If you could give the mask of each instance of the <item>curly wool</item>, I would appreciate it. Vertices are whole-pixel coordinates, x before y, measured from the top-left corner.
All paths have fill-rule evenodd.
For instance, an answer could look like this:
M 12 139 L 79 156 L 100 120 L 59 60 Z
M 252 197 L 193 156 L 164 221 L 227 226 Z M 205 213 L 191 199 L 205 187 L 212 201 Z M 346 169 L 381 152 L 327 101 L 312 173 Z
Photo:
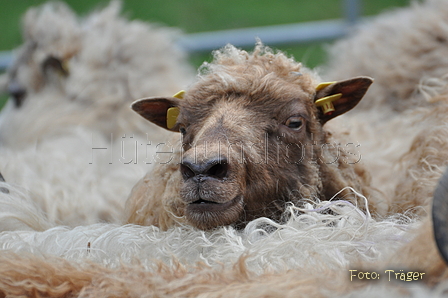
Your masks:
M 369 215 L 347 201 L 339 200 L 331 202 L 310 203 L 300 210 L 291 205 L 285 215 L 289 219 L 285 224 L 279 224 L 265 218 L 260 218 L 250 222 L 242 232 L 229 227 L 223 227 L 206 232 L 195 229 L 190 226 L 180 226 L 164 231 L 152 226 L 100 224 L 71 228 L 58 226 L 41 232 L 19 230 L 0 233 L 3 252 L 0 261 L 10 266 L 2 266 L 0 270 L 0 290 L 7 294 L 31 295 L 35 289 L 52 297 L 61 297 L 69 293 L 75 296 L 89 297 L 110 295 L 117 297 L 132 295 L 143 297 L 148 291 L 174 297 L 193 297 L 201 293 L 206 297 L 231 296 L 243 292 L 249 297 L 255 297 L 264 291 L 273 295 L 294 295 L 298 297 L 314 294 L 323 297 L 346 293 L 350 289 L 361 288 L 362 284 L 351 283 L 347 277 L 348 269 L 367 263 L 375 264 L 386 259 L 402 245 L 413 239 L 412 231 L 419 227 L 419 223 L 402 216 L 396 216 L 380 222 L 373 220 Z M 367 199 L 351 190 L 351 195 L 362 201 Z M 55 277 L 49 281 L 45 276 L 51 274 Z M 10 189 L 13 197 L 14 187 L 4 184 Z M 260 290 L 250 292 L 257 284 Z M 3 201 L 6 194 L 0 194 Z M 113 281 L 122 280 L 117 285 Z M 336 282 L 328 282 L 331 278 Z
M 420 92 L 419 83 L 423 81 L 430 82 L 434 79 L 441 79 L 448 74 L 448 63 L 446 59 L 448 52 L 446 44 L 448 40 L 448 8 L 445 0 L 427 0 L 420 2 L 412 2 L 412 6 L 385 13 L 359 26 L 350 36 L 337 42 L 329 48 L 329 61 L 325 67 L 325 73 L 324 77 L 332 80 L 345 78 L 361 74 L 373 77 L 375 82 L 357 109 L 367 110 L 376 107 L 381 107 L 386 119 L 388 109 L 400 112 L 417 105 L 426 105 L 425 98 L 428 92 Z
M 293 58 L 280 51 L 275 52 L 258 40 L 253 52 L 248 52 L 237 48 L 232 45 L 228 45 L 220 49 L 213 52 L 213 61 L 209 63 L 205 61 L 199 69 L 198 81 L 207 79 L 210 80 L 210 76 L 215 76 L 226 86 L 230 89 L 246 91 L 249 90 L 257 91 L 256 87 L 259 82 L 252 82 L 249 78 L 262 78 L 266 80 L 270 78 L 280 78 L 285 82 L 300 86 L 306 92 L 313 93 L 317 84 L 320 79 L 317 73 L 303 66 L 300 62 L 296 62 Z M 281 86 L 276 87 L 281 88 Z
M 427 212 L 435 185 L 443 170 L 448 165 L 446 161 L 446 146 L 443 136 L 447 134 L 446 117 L 448 86 L 445 79 L 448 72 L 444 42 L 448 37 L 447 25 L 448 13 L 445 1 L 435 0 L 429 0 L 419 3 L 414 3 L 409 7 L 386 13 L 359 27 L 349 37 L 339 41 L 329 49 L 330 55 L 325 76 L 337 79 L 357 74 L 370 75 L 375 78 L 375 82 L 366 94 L 364 99 L 355 110 L 334 120 L 334 125 L 344 131 L 350 132 L 350 137 L 361 145 L 362 161 L 371 172 L 372 184 L 384 193 L 391 207 L 390 212 L 403 212 L 411 208 L 419 214 L 423 215 Z
M 8 73 L 8 84 L 17 83 L 26 89 L 27 95 L 21 107 L 15 107 L 12 97 L 0 114 L 0 171 L 8 182 L 23 186 L 33 193 L 33 201 L 45 212 L 49 223 L 72 226 L 102 222 L 122 223 L 126 198 L 136 181 L 153 166 L 158 144 L 165 142 L 167 134 L 162 130 L 135 116 L 129 107 L 130 103 L 138 97 L 165 94 L 173 94 L 188 84 L 194 74 L 186 60 L 186 54 L 175 46 L 174 40 L 178 34 L 177 30 L 137 21 L 130 21 L 120 16 L 121 3 L 113 0 L 109 5 L 83 18 L 78 18 L 66 4 L 59 2 L 52 2 L 28 10 L 23 19 L 24 44 L 17 50 L 17 59 Z M 43 72 L 41 64 L 48 56 L 58 57 L 68 67 L 69 75 L 62 76 L 49 70 Z M 1 224 L 0 230 L 8 228 Z
M 9 81 L 25 88 L 27 95 L 21 108 L 15 108 L 11 99 L 0 115 L 0 137 L 3 146 L 19 148 L 36 142 L 52 134 L 60 135 L 74 126 L 82 126 L 101 132 L 107 137 L 112 133 L 117 137 L 126 134 L 136 133 L 144 136 L 149 132 L 154 141 L 164 136 L 163 131 L 134 116 L 129 107 L 130 103 L 138 97 L 176 93 L 180 88 L 184 88 L 193 78 L 194 72 L 187 62 L 185 53 L 177 47 L 174 41 L 179 34 L 176 30 L 138 21 L 129 21 L 119 16 L 121 3 L 113 0 L 107 7 L 82 19 L 78 18 L 64 3 L 56 2 L 29 9 L 25 15 L 23 33 L 25 42 L 18 50 L 17 59 L 9 71 Z M 49 57 L 57 57 L 68 70 L 68 75 L 64 77 L 48 70 L 42 70 L 42 63 Z

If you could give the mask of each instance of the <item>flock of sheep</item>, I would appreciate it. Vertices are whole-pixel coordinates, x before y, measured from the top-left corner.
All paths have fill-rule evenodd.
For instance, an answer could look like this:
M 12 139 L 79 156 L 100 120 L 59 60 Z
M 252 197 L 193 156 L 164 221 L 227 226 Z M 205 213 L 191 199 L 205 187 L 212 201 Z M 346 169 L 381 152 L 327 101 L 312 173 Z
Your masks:
M 15 62 L 0 81 L 1 88 L 10 92 L 10 100 L 0 113 L 0 297 L 379 297 L 440 297 L 448 291 L 448 271 L 444 259 L 445 214 L 443 186 L 436 194 L 433 226 L 432 205 L 435 190 L 448 162 L 448 6 L 444 0 L 428 0 L 376 17 L 330 47 L 328 62 L 319 74 L 283 53 L 274 51 L 258 41 L 251 53 L 229 45 L 214 52 L 213 62 L 203 64 L 196 75 L 175 42 L 179 31 L 121 18 L 119 1 L 80 19 L 65 4 L 56 2 L 29 9 L 23 18 L 23 45 L 16 51 Z

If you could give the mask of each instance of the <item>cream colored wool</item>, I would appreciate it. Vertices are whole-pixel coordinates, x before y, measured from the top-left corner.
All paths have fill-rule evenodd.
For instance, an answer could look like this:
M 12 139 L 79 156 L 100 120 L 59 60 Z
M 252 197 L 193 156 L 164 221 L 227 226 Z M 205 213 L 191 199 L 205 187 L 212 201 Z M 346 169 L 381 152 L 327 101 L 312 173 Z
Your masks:
M 26 231 L 1 232 L 0 239 L 4 253 L 0 258 L 0 262 L 6 264 L 0 268 L 0 289 L 6 293 L 19 293 L 32 296 L 33 289 L 40 289 L 42 294 L 52 297 L 60 297 L 68 293 L 79 297 L 109 296 L 118 297 L 127 296 L 144 297 L 149 294 L 176 297 L 232 297 L 240 295 L 251 297 L 303 297 L 311 295 L 318 297 L 333 297 L 354 289 L 364 288 L 367 284 L 349 282 L 349 269 L 360 268 L 359 264 L 376 263 L 386 259 L 399 247 L 412 239 L 412 231 L 418 227 L 419 223 L 402 216 L 396 216 L 380 222 L 373 220 L 370 216 L 346 201 L 309 203 L 301 212 L 292 206 L 287 211 L 289 219 L 283 226 L 265 218 L 254 220 L 242 231 L 237 231 L 229 226 L 206 232 L 187 226 L 179 226 L 164 232 L 153 226 L 100 224 L 70 228 L 58 226 L 42 232 Z M 352 192 L 351 196 L 364 200 L 362 196 Z M 13 195 L 0 194 L 2 200 Z M 49 274 L 54 277 L 50 280 L 43 277 Z M 3 184 L 7 187 L 13 191 L 13 187 Z
M 17 50 L 17 59 L 9 71 L 11 81 L 15 81 L 26 89 L 27 96 L 22 107 L 15 109 L 11 100 L 1 114 L 0 139 L 3 145 L 18 148 L 26 144 L 33 144 L 37 141 L 52 134 L 60 134 L 74 126 L 84 126 L 104 133 L 107 138 L 112 133 L 116 136 L 135 133 L 149 133 L 156 141 L 161 130 L 148 125 L 141 119 L 135 117 L 129 108 L 130 103 L 137 98 L 154 95 L 173 94 L 186 86 L 191 80 L 193 72 L 186 62 L 185 53 L 176 47 L 174 41 L 178 31 L 137 21 L 129 21 L 119 16 L 120 2 L 112 1 L 107 7 L 100 11 L 93 13 L 84 19 L 78 19 L 64 3 L 50 3 L 37 8 L 31 8 L 25 15 L 23 22 L 24 45 Z M 49 55 L 59 58 L 70 72 L 67 77 L 42 71 L 42 63 Z
M 446 39 L 448 41 L 448 7 L 445 0 L 428 0 L 420 2 L 415 2 L 409 7 L 386 13 L 367 22 L 358 28 L 347 38 L 342 39 L 329 48 L 330 56 L 324 76 L 329 79 L 340 79 L 360 74 L 372 76 L 375 80 L 359 106 L 350 113 L 335 119 L 332 126 L 350 132 L 350 139 L 360 144 L 362 162 L 371 172 L 372 184 L 384 192 L 392 207 L 391 212 L 403 211 L 413 206 L 427 205 L 432 195 L 432 189 L 443 170 L 448 165 L 445 158 L 447 145 L 444 140 L 447 120 L 445 111 L 447 103 L 448 86 L 446 80 L 448 72 Z M 415 181 L 414 186 L 422 183 L 421 176 L 432 177 L 426 182 L 427 192 L 423 194 L 401 195 L 405 192 L 412 192 L 411 181 Z M 433 168 L 428 168 L 422 160 L 419 166 L 412 168 L 411 163 L 427 158 L 423 154 L 418 158 L 413 150 L 426 151 L 430 158 L 438 160 Z M 427 144 L 418 149 L 420 141 Z
M 129 21 L 119 16 L 121 4 L 113 0 L 108 6 L 83 18 L 78 18 L 64 3 L 53 2 L 28 10 L 23 19 L 23 31 L 24 43 L 17 51 L 17 59 L 8 72 L 7 84 L 17 83 L 26 89 L 27 94 L 22 107 L 15 107 L 11 98 L 0 114 L 0 171 L 8 182 L 22 186 L 34 194 L 33 199 L 47 215 L 47 219 L 53 224 L 74 226 L 99 222 L 122 222 L 124 203 L 132 187 L 157 161 L 157 150 L 162 152 L 167 133 L 137 116 L 129 107 L 131 102 L 138 97 L 163 94 L 173 94 L 186 86 L 191 79 L 193 72 L 187 62 L 185 53 L 176 47 L 174 40 L 179 34 L 177 30 L 137 21 Z M 41 64 L 49 56 L 57 57 L 67 66 L 69 73 L 66 77 L 51 69 L 43 72 Z M 9 228 L 0 222 L 0 230 Z
M 389 119 L 381 119 L 383 116 L 379 110 L 365 111 L 355 111 L 350 115 L 345 115 L 333 121 L 339 132 L 343 131 L 350 132 L 348 137 L 350 141 L 359 144 L 359 152 L 362 157 L 361 162 L 370 172 L 372 179 L 372 184 L 383 192 L 389 204 L 390 212 L 403 212 L 412 207 L 420 215 L 426 215 L 428 210 L 420 207 L 427 207 L 431 202 L 432 193 L 439 178 L 448 165 L 447 152 L 448 117 L 445 111 L 448 109 L 448 98 L 424 108 L 418 108 L 406 111 L 398 115 L 391 114 Z M 416 190 L 420 188 L 425 191 Z
M 261 218 L 253 221 L 242 231 L 237 231 L 230 227 L 224 227 L 208 232 L 201 231 L 185 225 L 164 232 L 153 226 L 148 226 L 101 224 L 71 228 L 58 226 L 39 233 L 25 231 L 5 232 L 0 235 L 0 241 L 5 248 L 26 252 L 32 252 L 45 255 L 49 254 L 75 261 L 82 257 L 98 262 L 105 262 L 115 268 L 121 261 L 130 262 L 135 258 L 147 262 L 149 267 L 156 260 L 170 264 L 173 256 L 186 266 L 201 261 L 211 266 L 234 263 L 242 256 L 247 254 L 246 263 L 251 271 L 262 273 L 267 269 L 281 271 L 297 267 L 306 261 L 321 266 L 328 266 L 336 268 L 350 264 L 378 259 L 401 242 L 405 242 L 407 238 L 405 231 L 417 225 L 407 217 L 399 216 L 379 223 L 347 201 L 332 201 L 306 205 L 306 209 L 300 209 L 290 206 L 287 211 L 289 221 L 283 225 L 266 218 Z M 350 196 L 358 200 L 366 199 L 353 191 Z M 324 214 L 326 210 L 333 210 L 337 215 Z M 326 241 L 340 244 L 327 246 Z M 331 260 L 324 260 L 327 255 L 332 255 Z M 2 194 L 2 198 L 11 196 Z M 306 214 L 297 214 L 299 210 Z M 308 259 L 311 254 L 315 258 Z
M 448 51 L 446 44 L 448 40 L 448 7 L 445 0 L 428 0 L 420 2 L 412 2 L 412 6 L 385 13 L 368 21 L 353 32 L 350 37 L 339 41 L 329 49 L 330 56 L 329 62 L 326 66 L 325 78 L 330 80 L 341 79 L 361 74 L 373 77 L 375 81 L 358 108 L 367 110 L 380 105 L 386 119 L 388 115 L 386 109 L 391 109 L 397 112 L 401 112 L 416 105 L 426 105 L 425 96 L 429 94 L 418 88 L 420 82 L 425 81 L 440 87 L 440 82 L 444 81 L 445 88 L 448 71 L 448 63 L 447 59 Z
M 36 198 L 32 193 L 17 186 L 13 186 L 4 182 L 0 182 L 0 203 L 2 208 L 0 212 L 1 224 L 1 231 L 44 231 L 54 226 L 54 224 L 50 222 L 40 206 L 36 202 Z
M 7 148 L 1 148 L 0 167 L 2 173 L 8 182 L 23 186 L 33 194 L 33 200 L 45 213 L 49 221 L 55 224 L 74 226 L 99 222 L 122 222 L 125 200 L 132 187 L 145 172 L 153 166 L 146 164 L 144 158 L 145 152 L 141 151 L 139 164 L 125 164 L 120 162 L 121 154 L 121 139 L 114 140 L 112 144 L 99 133 L 80 128 L 73 129 L 72 133 L 55 138 L 45 139 L 33 146 L 26 147 L 21 150 L 14 150 Z M 127 150 L 124 157 L 127 161 L 133 158 L 132 150 L 135 146 L 132 139 L 126 138 L 125 143 Z M 148 147 L 149 157 L 155 153 L 152 147 Z M 3 222 L 0 221 L 0 230 L 4 229 Z M 91 148 L 109 148 L 107 150 Z

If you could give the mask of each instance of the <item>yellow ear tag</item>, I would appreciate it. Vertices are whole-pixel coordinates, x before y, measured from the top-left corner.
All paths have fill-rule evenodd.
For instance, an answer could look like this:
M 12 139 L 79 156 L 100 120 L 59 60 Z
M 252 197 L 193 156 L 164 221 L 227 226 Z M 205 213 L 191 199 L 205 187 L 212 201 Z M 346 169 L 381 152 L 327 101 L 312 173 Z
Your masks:
M 319 99 L 315 101 L 316 106 L 321 107 L 324 114 L 326 115 L 330 115 L 335 111 L 334 104 L 333 106 L 332 102 L 338 100 L 342 97 L 342 93 L 337 93 L 339 94 L 336 94 L 324 97 Z
M 316 91 L 319 91 L 328 86 L 337 82 L 335 81 L 331 82 L 323 82 L 319 84 L 316 88 Z
M 167 127 L 168 129 L 172 129 L 176 124 L 178 115 L 179 115 L 180 111 L 181 110 L 177 107 L 172 107 L 167 110 Z
M 176 124 L 178 116 L 180 113 L 180 109 L 177 107 L 172 107 L 167 110 L 167 127 L 168 129 L 172 129 Z M 182 90 L 178 92 L 172 96 L 179 99 L 183 99 L 185 92 L 186 91 Z
M 65 76 L 69 74 L 70 71 L 69 66 L 69 62 L 68 60 L 64 60 L 61 65 L 62 67 L 62 69 L 64 73 L 63 73 Z
M 182 90 L 178 92 L 174 95 L 172 96 L 179 99 L 183 99 L 185 92 L 186 91 Z

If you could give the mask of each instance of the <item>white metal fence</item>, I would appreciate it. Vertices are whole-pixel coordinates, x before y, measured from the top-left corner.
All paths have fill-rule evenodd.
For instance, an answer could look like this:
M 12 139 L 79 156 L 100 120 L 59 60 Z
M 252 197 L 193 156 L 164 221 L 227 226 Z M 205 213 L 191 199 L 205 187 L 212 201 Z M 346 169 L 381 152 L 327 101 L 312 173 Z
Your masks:
M 269 45 L 290 44 L 296 44 L 323 41 L 338 38 L 346 34 L 351 26 L 359 21 L 360 9 L 360 0 L 342 0 L 345 14 L 343 18 L 335 20 L 330 20 L 271 26 L 217 31 L 187 34 L 178 41 L 181 46 L 188 52 L 204 52 L 216 49 L 230 43 L 238 47 L 251 46 L 254 44 L 256 38 L 260 38 L 264 43 Z M 4 71 L 13 61 L 13 53 L 8 51 L 0 51 L 0 71 Z

